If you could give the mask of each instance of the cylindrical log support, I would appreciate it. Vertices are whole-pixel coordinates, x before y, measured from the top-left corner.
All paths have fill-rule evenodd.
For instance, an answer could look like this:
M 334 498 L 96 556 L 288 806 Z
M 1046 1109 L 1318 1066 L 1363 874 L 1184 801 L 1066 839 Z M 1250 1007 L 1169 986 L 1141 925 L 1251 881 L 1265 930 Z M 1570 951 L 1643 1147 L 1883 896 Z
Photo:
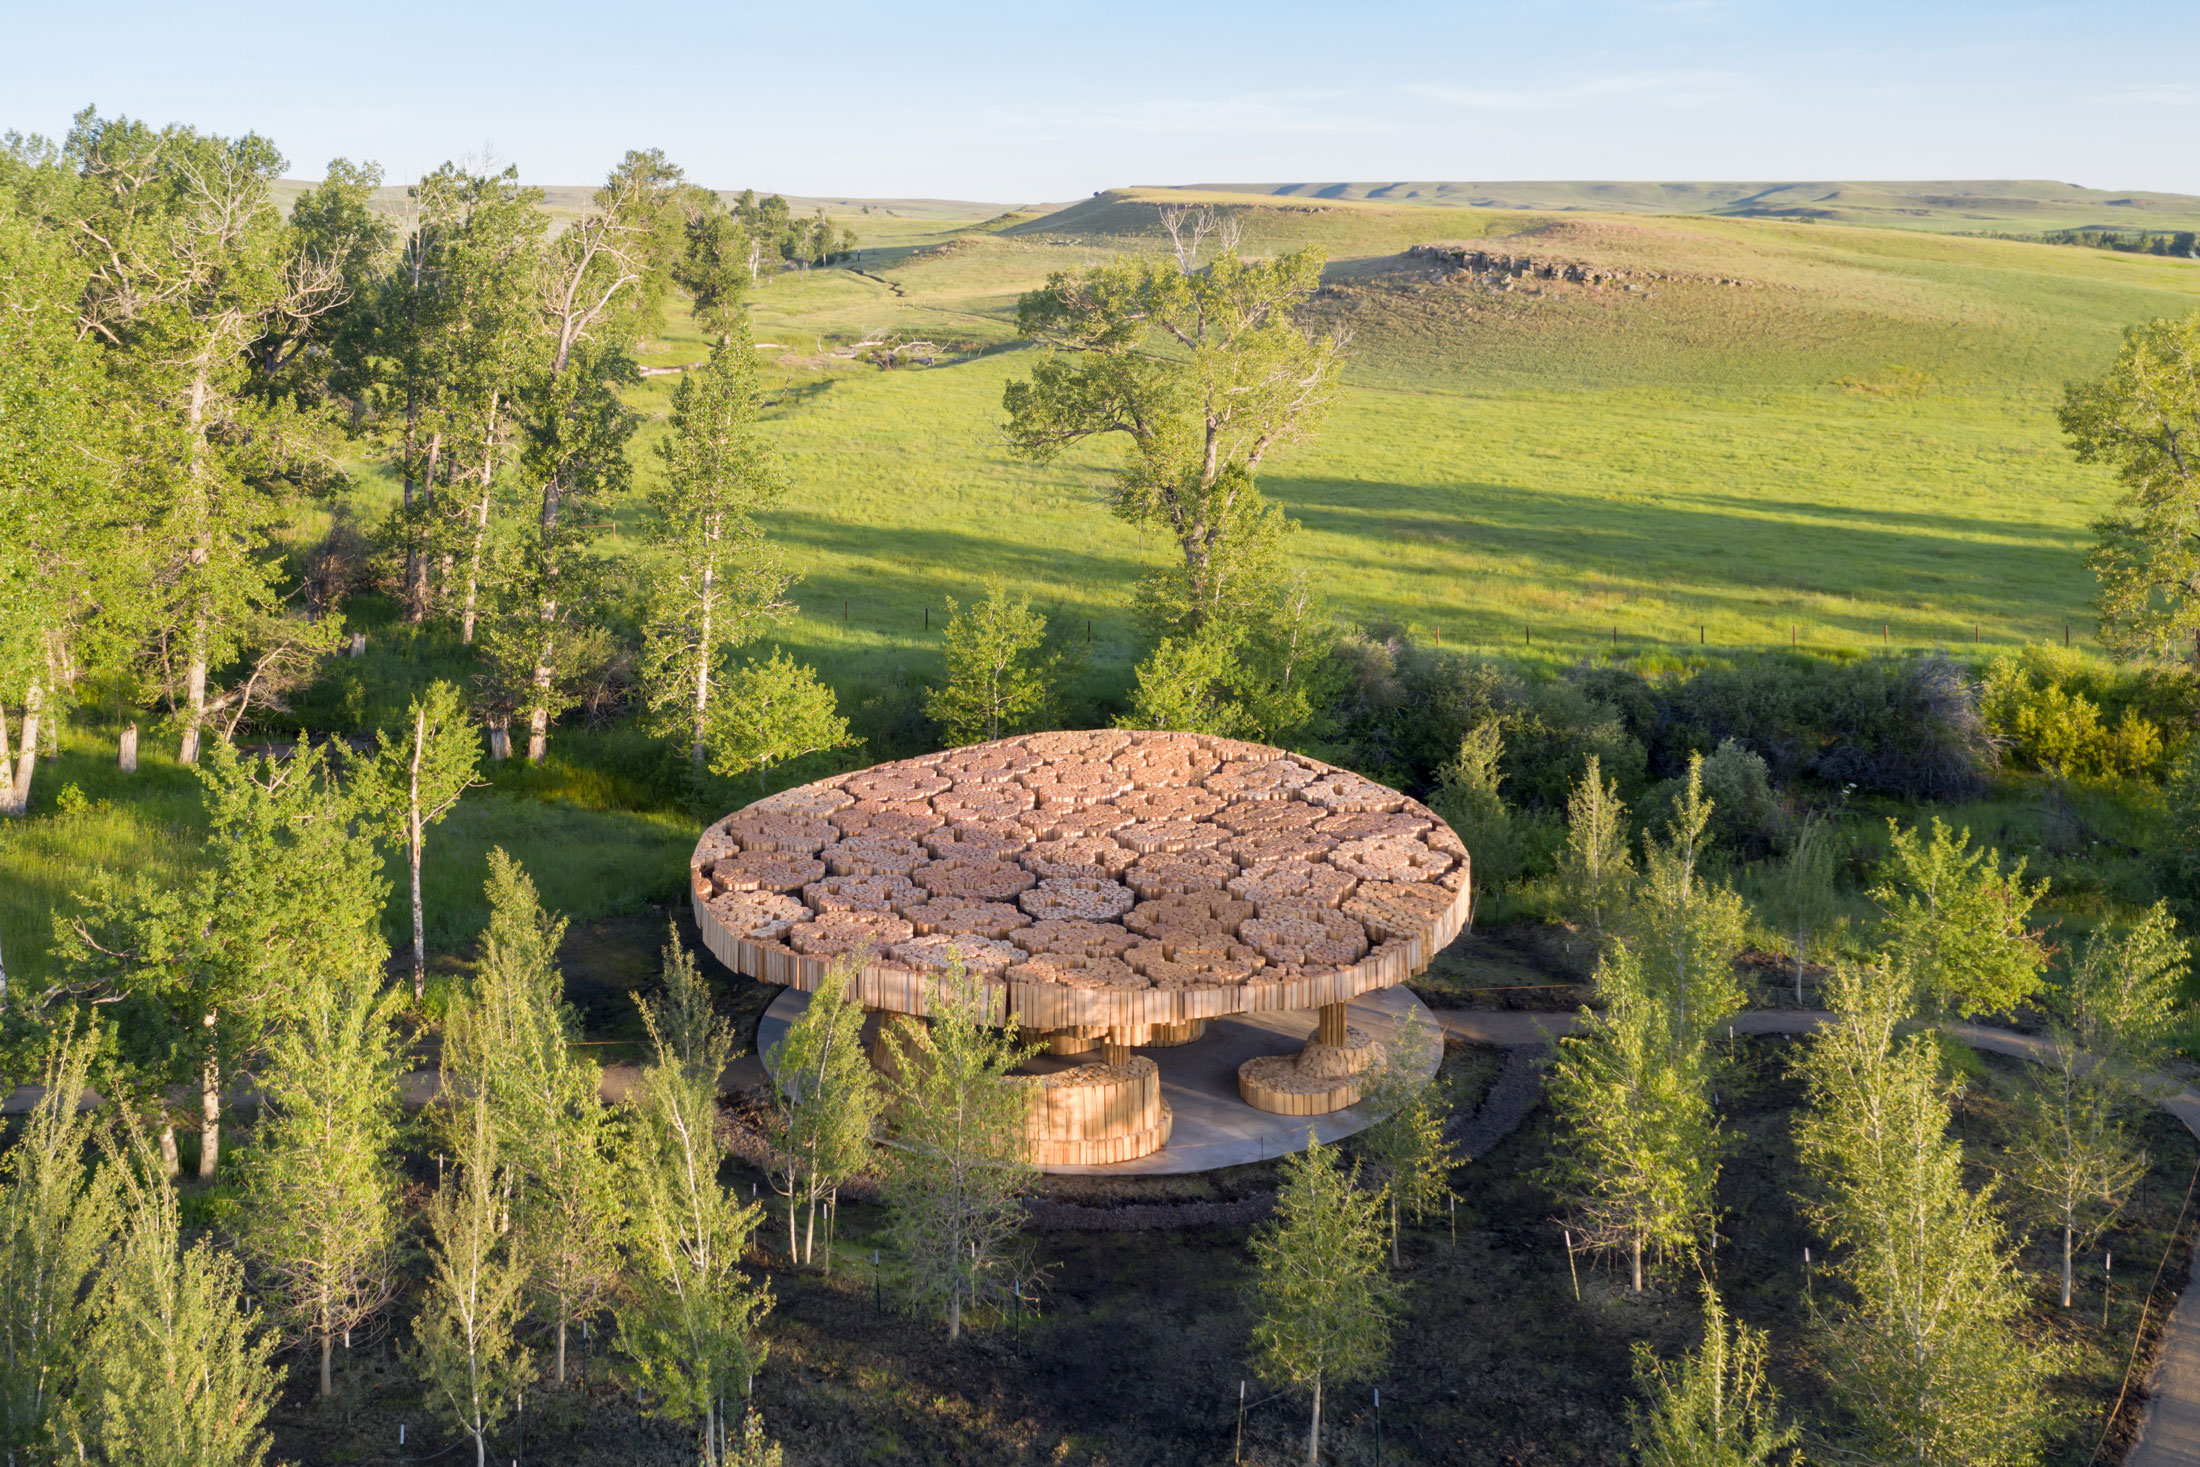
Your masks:
M 1346 1003 L 1340 1002 L 1322 1006 L 1318 1011 L 1319 1020 L 1316 1038 L 1320 1043 L 1342 1047 L 1346 1042 Z
M 1131 1060 L 1131 1034 L 1127 1027 L 1117 1026 L 1109 1029 L 1101 1044 L 1101 1063 L 1110 1066 L 1124 1066 Z

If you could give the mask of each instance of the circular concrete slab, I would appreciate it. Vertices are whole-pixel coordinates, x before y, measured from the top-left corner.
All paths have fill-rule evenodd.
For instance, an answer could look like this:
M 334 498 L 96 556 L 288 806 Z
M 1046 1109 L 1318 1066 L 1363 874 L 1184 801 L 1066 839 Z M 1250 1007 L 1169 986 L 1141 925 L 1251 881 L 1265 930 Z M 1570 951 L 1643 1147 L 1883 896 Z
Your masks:
M 1260 1055 L 1294 1054 L 1303 1048 L 1317 1027 L 1315 1013 L 1286 1011 L 1236 1015 L 1210 1021 L 1204 1035 L 1188 1044 L 1137 1050 L 1159 1065 L 1164 1098 L 1174 1111 L 1174 1128 L 1167 1147 L 1143 1158 L 1109 1165 L 1043 1167 L 1055 1174 L 1134 1176 L 1186 1174 L 1263 1161 L 1305 1149 L 1309 1130 L 1324 1144 L 1351 1135 L 1380 1119 L 1363 1104 L 1314 1118 L 1276 1116 L 1245 1105 L 1238 1092 L 1237 1071 L 1242 1062 Z M 1441 1060 L 1441 1030 L 1420 1000 L 1404 987 L 1387 988 L 1350 1001 L 1347 1022 L 1388 1042 L 1410 1013 L 1419 1012 L 1432 1042 L 1420 1057 L 1422 1073 L 1433 1077 Z M 794 1018 L 808 1006 L 809 994 L 789 988 L 774 1001 L 759 1024 L 758 1051 L 768 1058 Z M 1027 1068 L 1036 1074 L 1072 1067 L 1088 1058 L 1039 1056 Z

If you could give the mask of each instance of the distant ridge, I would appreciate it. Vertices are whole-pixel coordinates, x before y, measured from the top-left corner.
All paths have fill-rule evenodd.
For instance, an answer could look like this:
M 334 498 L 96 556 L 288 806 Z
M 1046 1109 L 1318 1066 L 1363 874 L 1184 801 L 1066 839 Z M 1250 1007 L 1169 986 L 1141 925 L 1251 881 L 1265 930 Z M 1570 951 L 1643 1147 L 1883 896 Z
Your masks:
M 786 194 L 784 198 L 795 213 L 806 216 L 821 206 L 834 216 L 870 212 L 890 217 L 923 220 L 962 221 L 991 219 L 1019 207 L 1005 204 L 925 198 L 867 198 Z M 591 185 L 543 185 L 545 209 L 553 215 L 578 215 L 584 211 L 597 186 Z M 405 185 L 399 184 L 376 189 L 372 199 L 374 207 L 385 212 L 397 212 L 405 201 Z M 311 180 L 282 179 L 274 187 L 275 198 L 286 211 L 298 196 L 316 185 Z M 731 203 L 742 191 L 720 189 L 720 197 Z M 758 196 L 768 196 L 773 190 L 757 189 Z M 1021 207 L 1045 209 L 1047 205 Z
M 2200 227 L 2200 196 L 2154 191 L 2110 191 L 2045 180 L 1961 180 L 1951 181 L 1653 182 L 1597 181 L 1430 181 L 1255 183 L 1201 183 L 1182 187 L 1209 193 L 1520 211 L 1634 212 L 1796 220 L 1928 230 L 2033 232 L 2090 228 L 2178 230 Z

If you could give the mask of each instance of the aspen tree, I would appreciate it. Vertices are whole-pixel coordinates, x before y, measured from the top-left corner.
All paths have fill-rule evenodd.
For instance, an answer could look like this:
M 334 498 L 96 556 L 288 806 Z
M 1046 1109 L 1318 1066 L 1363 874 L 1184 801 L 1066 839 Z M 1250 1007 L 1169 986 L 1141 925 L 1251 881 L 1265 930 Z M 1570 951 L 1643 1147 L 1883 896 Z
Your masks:
M 1047 625 L 1045 617 L 1031 610 L 1028 596 L 1012 599 L 1003 580 L 989 581 L 984 600 L 962 608 L 947 598 L 948 621 L 943 635 L 946 684 L 927 693 L 926 710 L 951 746 L 967 745 L 1025 731 L 1049 701 L 1055 668 L 1043 652 Z
M 1399 1266 L 1400 1215 L 1410 1215 L 1416 1222 L 1454 1195 L 1450 1186 L 1450 1170 L 1461 1161 L 1443 1135 L 1451 1107 L 1435 1075 L 1423 1076 L 1420 1068 L 1433 1047 L 1440 1062 L 1443 1041 L 1419 1011 L 1413 1012 L 1385 1043 L 1383 1061 L 1365 1086 L 1361 1105 L 1380 1118 L 1355 1138 L 1355 1150 L 1383 1185 L 1387 1198 L 1392 1267 Z
M 395 742 L 378 730 L 376 753 L 358 769 L 359 794 L 368 814 L 382 825 L 386 838 L 405 852 L 409 875 L 414 997 L 417 1003 L 425 994 L 425 930 L 421 871 L 427 831 L 454 809 L 466 790 L 477 783 L 481 747 L 458 689 L 440 679 L 412 702 L 403 740 Z
M 1567 840 L 1560 855 L 1558 872 L 1569 914 L 1586 924 L 1599 946 L 1623 917 L 1635 879 L 1627 806 L 1620 800 L 1617 782 L 1604 780 L 1598 755 L 1587 755 L 1583 776 L 1568 796 Z
M 1639 958 L 1648 994 L 1668 1011 L 1664 1034 L 1681 1062 L 1745 1003 L 1733 970 L 1733 959 L 1743 945 L 1748 907 L 1730 887 L 1713 881 L 1703 868 L 1711 846 L 1709 831 L 1714 804 L 1702 794 L 1702 757 L 1691 756 L 1688 773 L 1663 839 L 1645 835 L 1643 877 L 1628 920 L 1627 940 Z
M 1639 1340 L 1632 1348 L 1635 1385 L 1643 1403 L 1629 1403 L 1628 1414 L 1636 1460 L 1644 1467 L 1784 1467 L 1802 1462 L 1794 1446 L 1801 1428 L 1778 1423 L 1778 1399 L 1766 1370 L 1767 1343 L 1764 1333 L 1729 1319 L 1713 1285 L 1703 1284 L 1703 1335 L 1699 1347 L 1668 1366 Z
M 1797 832 L 1792 847 L 1773 875 L 1770 914 L 1788 939 L 1793 954 L 1796 1003 L 1800 1005 L 1804 1000 L 1803 973 L 1812 944 L 1832 923 L 1837 904 L 1833 881 L 1837 854 L 1833 829 L 1823 817 L 1807 819 Z
M 1890 853 L 1869 895 L 1881 911 L 1881 943 L 1893 960 L 1914 976 L 1924 994 L 1942 1011 L 1961 1016 L 2004 1012 L 2034 996 L 2046 957 L 2038 938 L 2025 925 L 2032 907 L 2047 892 L 2047 883 L 2026 887 L 2022 857 L 2006 869 L 1998 850 L 1972 848 L 1968 829 L 1953 831 L 1935 815 L 1927 830 L 1904 830 L 1889 820 Z
M 849 982 L 861 965 L 860 957 L 837 960 L 767 1061 L 775 1078 L 775 1111 L 771 1131 L 776 1157 L 772 1170 L 775 1187 L 786 1199 L 789 1261 L 814 1262 L 817 1207 L 869 1163 L 883 1102 L 875 1072 L 861 1044 L 865 1010 L 847 997 Z M 808 1216 L 799 1245 L 796 1232 L 798 1207 L 806 1207 Z

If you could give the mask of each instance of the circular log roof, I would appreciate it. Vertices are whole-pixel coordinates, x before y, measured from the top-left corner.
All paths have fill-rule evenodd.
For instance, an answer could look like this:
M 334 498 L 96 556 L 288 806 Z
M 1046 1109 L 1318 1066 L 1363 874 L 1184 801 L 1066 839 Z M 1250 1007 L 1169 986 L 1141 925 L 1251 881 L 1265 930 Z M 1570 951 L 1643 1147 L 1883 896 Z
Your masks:
M 954 963 L 983 978 L 997 1017 L 1034 1029 L 1181 1023 L 1243 1012 L 1311 1009 L 1406 981 L 1458 933 L 1468 912 L 1469 856 L 1455 834 L 1425 806 L 1359 775 L 1265 745 L 1194 734 L 1100 730 L 1038 733 L 877 766 L 767 796 L 706 830 L 690 862 L 695 914 L 706 946 L 732 969 L 761 980 L 813 991 L 837 956 L 868 954 L 851 996 L 870 1008 L 924 1014 Z

